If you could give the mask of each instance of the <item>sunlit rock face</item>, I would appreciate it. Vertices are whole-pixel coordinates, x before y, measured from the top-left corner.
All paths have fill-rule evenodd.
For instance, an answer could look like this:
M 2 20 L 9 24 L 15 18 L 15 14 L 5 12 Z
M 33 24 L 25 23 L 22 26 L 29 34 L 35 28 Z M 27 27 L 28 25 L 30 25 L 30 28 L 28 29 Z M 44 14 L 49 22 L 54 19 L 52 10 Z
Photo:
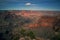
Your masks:
M 56 21 L 56 17 L 49 17 L 47 16 L 47 17 L 43 16 L 43 17 L 37 20 L 33 20 L 33 23 L 28 24 L 24 26 L 30 27 L 30 28 L 37 28 L 37 27 L 53 27 L 54 23 Z M 48 17 L 48 18 L 47 18 Z
M 13 13 L 17 15 L 18 17 L 20 15 L 26 19 L 28 18 L 32 20 L 33 22 L 26 25 L 24 25 L 32 28 L 40 26 L 45 27 L 49 27 L 53 26 L 54 21 L 56 21 L 56 16 L 60 13 L 57 14 L 56 10 L 55 12 L 53 11 L 38 11 L 26 10 L 22 10 L 20 11 L 10 11 Z
M 40 20 L 39 23 L 40 21 L 41 26 L 46 27 L 52 27 L 55 21 L 56 21 L 56 17 L 47 16 L 43 16 Z
M 33 28 L 40 26 L 39 27 L 41 26 L 44 27 L 49 27 L 53 26 L 54 21 L 56 21 L 56 16 L 59 14 L 59 11 L 57 15 L 57 12 L 55 11 L 56 12 L 52 11 L 38 11 L 26 10 L 19 10 L 21 11 L 17 10 L 15 11 L 9 11 L 8 13 L 12 14 L 13 16 L 16 15 L 20 18 L 20 16 L 24 17 L 25 19 L 29 19 L 28 18 L 32 20 L 32 23 L 30 23 L 24 26 L 27 26 Z

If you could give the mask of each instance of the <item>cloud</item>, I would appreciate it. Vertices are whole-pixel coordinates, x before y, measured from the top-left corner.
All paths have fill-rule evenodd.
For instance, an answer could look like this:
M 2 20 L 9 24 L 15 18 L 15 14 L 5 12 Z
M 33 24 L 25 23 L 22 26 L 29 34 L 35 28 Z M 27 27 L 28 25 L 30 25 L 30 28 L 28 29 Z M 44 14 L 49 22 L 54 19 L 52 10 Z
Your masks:
M 28 2 L 29 3 L 25 3 L 26 6 L 31 6 L 32 4 L 32 6 L 37 4 L 33 4 Z
M 26 3 L 27 4 L 24 4 L 28 6 L 33 4 L 29 3 Z

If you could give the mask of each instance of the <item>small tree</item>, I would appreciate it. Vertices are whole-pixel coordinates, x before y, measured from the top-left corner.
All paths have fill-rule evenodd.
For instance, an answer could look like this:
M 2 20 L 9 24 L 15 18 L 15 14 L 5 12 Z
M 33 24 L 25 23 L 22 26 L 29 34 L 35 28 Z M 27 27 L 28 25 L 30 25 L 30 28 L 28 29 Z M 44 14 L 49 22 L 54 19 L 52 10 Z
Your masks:
M 31 39 L 35 39 L 35 36 L 33 32 L 31 31 L 29 31 L 28 35 Z
M 22 29 L 21 30 L 20 32 L 23 37 L 25 37 L 26 33 L 25 34 L 26 30 Z

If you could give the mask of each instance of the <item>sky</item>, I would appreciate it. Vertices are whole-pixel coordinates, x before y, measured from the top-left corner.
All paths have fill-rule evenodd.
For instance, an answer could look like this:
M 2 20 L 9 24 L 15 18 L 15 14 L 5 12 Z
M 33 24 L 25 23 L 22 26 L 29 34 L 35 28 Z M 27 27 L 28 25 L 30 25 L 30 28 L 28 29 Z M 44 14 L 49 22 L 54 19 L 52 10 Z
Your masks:
M 60 11 L 60 0 L 0 0 L 0 10 L 49 10 L 56 11 Z

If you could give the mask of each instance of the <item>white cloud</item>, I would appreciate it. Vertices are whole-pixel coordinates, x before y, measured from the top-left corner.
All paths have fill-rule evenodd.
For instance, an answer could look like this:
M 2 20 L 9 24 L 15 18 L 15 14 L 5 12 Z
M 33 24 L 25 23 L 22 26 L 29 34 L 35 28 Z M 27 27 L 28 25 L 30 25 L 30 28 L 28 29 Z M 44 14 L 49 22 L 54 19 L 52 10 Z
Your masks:
M 28 6 L 33 4 L 29 3 L 26 3 L 27 4 L 24 4 Z

